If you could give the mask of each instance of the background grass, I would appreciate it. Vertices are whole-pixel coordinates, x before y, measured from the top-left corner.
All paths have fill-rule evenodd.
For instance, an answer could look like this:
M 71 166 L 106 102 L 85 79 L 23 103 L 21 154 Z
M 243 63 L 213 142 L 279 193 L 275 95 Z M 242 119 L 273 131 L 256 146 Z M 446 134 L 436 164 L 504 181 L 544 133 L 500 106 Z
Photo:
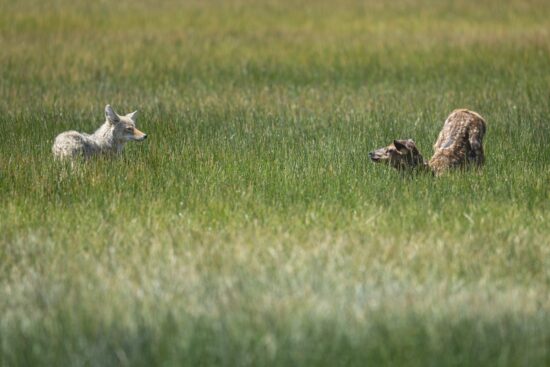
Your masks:
M 338 1 L 123 1 L 111 2 L 0 0 L 0 365 L 251 365 L 545 366 L 550 364 L 550 87 L 550 4 L 546 1 Z M 366 153 L 397 138 L 414 138 L 426 158 L 447 114 L 461 106 L 480 112 L 489 123 L 485 143 L 487 163 L 482 173 L 453 173 L 437 180 L 425 175 L 405 180 L 392 170 L 370 164 Z M 91 132 L 103 122 L 103 106 L 110 102 L 120 114 L 140 109 L 138 125 L 151 138 L 141 144 L 129 144 L 120 159 L 91 161 L 71 171 L 53 161 L 50 149 L 55 135 L 67 129 Z

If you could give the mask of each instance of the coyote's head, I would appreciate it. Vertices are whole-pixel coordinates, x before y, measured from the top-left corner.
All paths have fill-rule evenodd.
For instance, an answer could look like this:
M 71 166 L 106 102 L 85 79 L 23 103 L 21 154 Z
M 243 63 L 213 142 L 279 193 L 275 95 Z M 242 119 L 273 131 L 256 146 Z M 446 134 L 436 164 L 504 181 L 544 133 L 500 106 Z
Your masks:
M 142 141 L 147 138 L 146 134 L 136 128 L 135 124 L 137 115 L 137 111 L 128 114 L 123 116 L 118 115 L 112 108 L 109 104 L 105 108 L 106 121 L 114 127 L 113 131 L 114 139 L 117 141 L 122 143 L 130 141 Z
M 412 169 L 418 167 L 424 167 L 425 165 L 424 159 L 418 150 L 413 140 L 410 139 L 406 140 L 394 140 L 394 142 L 388 146 L 381 148 L 369 153 L 369 156 L 372 161 L 376 163 L 386 163 L 399 170 Z

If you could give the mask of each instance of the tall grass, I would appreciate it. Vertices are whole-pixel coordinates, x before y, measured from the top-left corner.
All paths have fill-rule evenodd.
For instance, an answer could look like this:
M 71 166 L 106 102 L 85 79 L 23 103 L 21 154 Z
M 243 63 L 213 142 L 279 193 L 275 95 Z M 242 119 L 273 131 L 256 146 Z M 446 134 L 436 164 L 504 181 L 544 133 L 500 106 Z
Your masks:
M 0 4 L 0 343 L 0 365 L 274 365 L 541 366 L 550 365 L 550 124 L 550 65 L 549 4 L 544 1 L 426 1 L 367 2 L 243 1 L 119 1 L 115 4 L 60 0 L 49 2 L 3 0 Z M 421 175 L 407 178 L 369 162 L 367 152 L 398 138 L 413 138 L 427 159 L 446 115 L 459 106 L 479 111 L 489 123 L 485 143 L 487 162 L 482 172 L 455 172 L 438 179 Z M 149 135 L 147 142 L 128 144 L 121 158 L 94 160 L 72 167 L 53 161 L 50 148 L 56 134 L 69 129 L 91 132 L 101 124 L 106 102 L 122 114 L 139 108 L 138 127 Z

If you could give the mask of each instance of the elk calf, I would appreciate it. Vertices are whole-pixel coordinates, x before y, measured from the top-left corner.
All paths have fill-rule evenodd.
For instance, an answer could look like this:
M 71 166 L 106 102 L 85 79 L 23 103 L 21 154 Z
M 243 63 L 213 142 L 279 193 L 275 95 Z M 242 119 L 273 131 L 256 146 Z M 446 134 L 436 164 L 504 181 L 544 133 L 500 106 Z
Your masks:
M 480 167 L 484 162 L 483 140 L 486 130 L 486 124 L 483 118 L 475 112 L 464 109 L 459 109 L 452 112 L 447 118 L 434 146 L 435 153 L 428 162 L 424 161 L 413 140 L 396 140 L 388 146 L 369 153 L 370 159 L 376 163 L 386 163 L 400 171 L 417 169 L 430 170 L 436 175 L 440 175 L 449 169 L 463 167 L 475 166 Z

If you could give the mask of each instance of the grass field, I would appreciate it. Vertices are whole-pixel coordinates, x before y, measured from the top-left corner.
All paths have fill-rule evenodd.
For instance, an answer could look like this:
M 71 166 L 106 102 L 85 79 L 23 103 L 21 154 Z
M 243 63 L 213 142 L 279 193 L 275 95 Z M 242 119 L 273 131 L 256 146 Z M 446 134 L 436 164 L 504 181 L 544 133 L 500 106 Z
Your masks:
M 218 365 L 233 366 L 550 366 L 550 3 L 546 1 L 362 1 L 119 1 L 115 2 L 0 0 L 0 366 Z M 426 158 L 448 113 L 461 106 L 477 111 L 487 119 L 486 165 L 482 173 L 453 173 L 437 179 L 427 175 L 404 179 L 390 169 L 369 163 L 367 153 L 398 138 L 414 138 Z M 120 114 L 139 109 L 138 127 L 149 135 L 147 142 L 128 144 L 121 158 L 92 160 L 71 171 L 53 161 L 50 149 L 55 135 L 67 129 L 92 132 L 103 122 L 103 107 L 109 102 Z

